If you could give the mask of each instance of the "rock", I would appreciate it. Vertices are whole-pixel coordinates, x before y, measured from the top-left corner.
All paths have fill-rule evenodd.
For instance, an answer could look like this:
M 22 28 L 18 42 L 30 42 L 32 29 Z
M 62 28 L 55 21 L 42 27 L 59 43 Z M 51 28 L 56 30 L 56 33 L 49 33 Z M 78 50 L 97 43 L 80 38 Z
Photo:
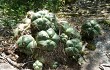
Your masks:
M 19 69 L 15 68 L 8 63 L 0 63 L 0 70 L 17 70 Z

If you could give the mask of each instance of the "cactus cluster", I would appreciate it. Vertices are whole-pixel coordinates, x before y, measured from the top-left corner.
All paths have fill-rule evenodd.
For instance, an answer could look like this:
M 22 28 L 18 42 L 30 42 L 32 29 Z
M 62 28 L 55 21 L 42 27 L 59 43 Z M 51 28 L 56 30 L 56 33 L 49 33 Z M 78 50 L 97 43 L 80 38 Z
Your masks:
M 34 29 L 34 32 L 30 32 L 36 36 L 32 39 L 36 39 L 35 40 L 38 45 L 36 46 L 41 47 L 41 49 L 45 50 L 50 51 L 57 47 L 57 44 L 60 38 L 58 34 L 55 32 L 57 31 L 55 31 L 57 26 L 55 25 L 57 25 L 57 21 L 55 15 L 52 13 L 50 13 L 46 10 L 42 10 L 44 11 L 39 11 L 35 13 L 32 13 L 31 18 L 31 22 L 30 27 L 33 31 Z M 18 48 L 19 46 L 20 48 L 19 43 L 26 42 L 23 40 L 21 40 L 22 35 L 18 40 L 17 45 L 18 43 Z M 25 37 L 26 37 L 26 35 L 22 36 Z M 28 40 L 28 36 L 26 39 Z M 27 46 L 26 44 L 25 46 Z
M 82 55 L 80 55 L 81 53 L 82 47 L 82 43 L 80 34 L 76 29 L 69 25 L 70 24 L 66 21 L 61 21 L 60 23 L 62 31 L 61 33 L 61 37 L 62 43 L 66 44 L 65 45 L 64 50 L 65 48 L 65 53 L 66 51 L 67 55 L 73 57 L 75 59 L 76 59 Z
M 39 11 L 35 13 L 33 12 L 31 15 L 31 22 L 30 26 L 31 30 L 31 34 L 28 34 L 20 36 L 16 43 L 21 52 L 22 52 L 28 55 L 36 54 L 41 55 L 37 53 L 35 49 L 39 48 L 40 50 L 49 52 L 54 50 L 54 49 L 58 47 L 58 43 L 60 42 L 60 35 L 59 37 L 57 30 L 58 32 L 58 23 L 54 14 L 52 13 L 50 13 L 46 10 L 42 10 L 44 11 Z M 41 63 L 37 60 L 33 65 L 34 69 L 37 70 L 42 70 L 42 65 L 43 67 L 42 63 Z M 40 68 L 39 66 L 40 63 Z
M 63 44 L 64 50 L 67 55 L 67 56 L 71 57 L 75 59 L 77 59 L 82 56 L 81 51 L 82 53 L 82 44 L 80 32 L 78 32 L 78 30 L 70 25 L 67 21 L 60 21 L 58 24 L 58 22 L 55 15 L 54 14 L 47 11 L 48 10 L 42 10 L 44 11 L 39 11 L 35 13 L 34 12 L 31 16 L 31 22 L 30 26 L 31 30 L 31 35 L 24 35 L 19 38 L 16 43 L 21 52 L 23 52 L 27 54 L 32 54 L 34 53 L 35 55 L 35 50 L 32 49 L 39 48 L 41 49 L 39 50 L 50 52 L 54 50 L 54 49 L 58 47 L 63 47 L 58 45 L 59 43 Z M 92 36 L 99 34 L 100 34 L 100 27 L 95 20 L 89 20 L 91 21 L 87 21 L 84 25 L 83 23 L 81 30 L 82 28 L 82 34 L 85 35 L 89 36 L 94 35 Z M 42 63 L 37 60 L 33 65 L 34 69 L 37 70 L 41 70 L 43 65 Z

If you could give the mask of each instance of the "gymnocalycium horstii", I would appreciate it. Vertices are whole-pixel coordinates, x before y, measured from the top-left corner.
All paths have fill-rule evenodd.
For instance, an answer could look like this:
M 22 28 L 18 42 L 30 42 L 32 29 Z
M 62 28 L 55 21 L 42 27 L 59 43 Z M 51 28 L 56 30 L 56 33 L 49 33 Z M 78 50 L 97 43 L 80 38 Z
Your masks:
M 82 24 L 81 29 L 82 40 L 87 42 L 88 44 L 87 43 L 87 48 L 91 50 L 95 50 L 96 48 L 93 40 L 94 40 L 95 37 L 102 34 L 103 33 L 102 30 L 101 26 L 100 26 L 98 21 L 94 19 L 89 19 L 87 20 Z
M 83 24 L 81 28 L 82 39 L 91 40 L 93 40 L 94 37 L 100 35 L 102 33 L 101 28 L 97 21 L 98 20 L 88 19 L 90 20 L 86 20 Z
M 16 43 L 21 53 L 22 52 L 26 54 L 32 56 L 30 55 L 35 55 L 35 57 L 33 56 L 36 61 L 35 62 L 33 65 L 34 70 L 42 70 L 43 64 L 47 63 L 46 62 L 46 61 L 45 57 L 43 57 L 45 53 L 52 53 L 53 51 L 57 50 L 58 47 L 63 47 L 62 51 L 63 53 L 63 50 L 67 57 L 70 57 L 78 61 L 80 57 L 83 57 L 83 52 L 82 54 L 83 50 L 82 52 L 83 44 L 81 38 L 82 38 L 79 31 L 74 27 L 73 27 L 66 21 L 60 21 L 56 20 L 59 19 L 54 15 L 56 14 L 50 13 L 50 12 L 46 10 L 41 10 L 43 11 L 33 12 L 29 12 L 26 18 L 28 18 L 28 20 L 32 22 L 28 23 L 27 27 L 25 26 L 23 31 L 24 33 L 20 32 L 22 33 L 20 37 L 18 39 Z M 97 28 L 100 28 L 99 24 L 98 26 L 97 23 L 94 20 L 88 21 L 88 23 L 84 24 L 82 27 L 84 34 L 86 34 L 87 33 L 89 37 L 88 31 L 84 31 L 88 29 L 94 34 L 92 35 L 96 34 L 99 34 L 100 32 L 101 31 Z M 59 64 L 60 63 L 54 60 L 53 61 L 53 62 L 49 64 L 53 64 L 55 65 L 49 65 L 51 66 L 55 66 L 52 68 L 56 68 Z M 41 54 L 35 49 L 39 49 L 41 52 L 45 52 L 42 54 Z M 26 30 L 30 30 L 30 33 L 25 33 Z M 64 46 L 59 46 L 62 44 Z M 57 63 L 56 66 L 54 63 Z M 43 59 L 38 59 L 41 58 Z M 94 29 L 96 30 L 93 30 Z

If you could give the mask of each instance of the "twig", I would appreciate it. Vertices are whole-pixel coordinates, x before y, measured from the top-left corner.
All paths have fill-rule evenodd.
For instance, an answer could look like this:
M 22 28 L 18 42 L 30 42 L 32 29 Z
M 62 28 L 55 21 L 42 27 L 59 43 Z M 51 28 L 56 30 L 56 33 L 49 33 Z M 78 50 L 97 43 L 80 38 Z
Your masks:
M 100 64 L 100 66 L 109 67 L 110 67 L 110 64 Z
M 27 29 L 29 29 L 31 24 L 28 24 L 25 28 L 21 34 L 22 36 L 24 34 Z
M 82 51 L 84 51 L 86 46 L 87 46 L 88 43 L 86 42 L 82 47 Z
M 110 67 L 110 63 L 106 63 L 108 64 L 100 64 L 99 67 L 101 70 L 104 70 L 104 67 Z
M 23 67 L 27 64 L 29 63 L 33 63 L 35 61 L 29 61 L 25 63 L 21 66 Z
M 7 57 L 5 53 L 2 53 L 1 56 L 10 64 L 15 67 L 19 69 L 21 69 L 22 65 L 17 63 L 13 61 L 8 57 Z

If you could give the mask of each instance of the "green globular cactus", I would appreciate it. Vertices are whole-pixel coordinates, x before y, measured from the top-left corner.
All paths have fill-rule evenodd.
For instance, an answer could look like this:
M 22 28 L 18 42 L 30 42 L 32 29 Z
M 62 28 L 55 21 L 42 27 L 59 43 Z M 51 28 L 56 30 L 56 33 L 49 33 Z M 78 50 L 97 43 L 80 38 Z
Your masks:
M 38 41 L 38 44 L 42 50 L 51 51 L 57 47 L 57 45 L 54 41 L 50 40 L 40 40 L 42 41 Z
M 79 51 L 77 48 L 73 47 L 67 47 L 66 49 L 65 47 L 65 52 L 66 52 L 68 56 L 71 56 L 74 57 L 72 56 L 76 57 L 78 55 Z
M 66 42 L 66 46 L 69 47 L 73 46 L 73 42 L 71 40 L 67 40 Z
M 50 37 L 53 37 L 55 35 L 55 31 L 51 28 L 50 27 L 47 31 L 47 32 Z
M 51 39 L 57 43 L 59 42 L 60 38 L 58 34 L 51 28 L 50 27 L 47 31 L 47 32 Z
M 43 66 L 43 64 L 38 60 L 37 59 L 33 65 L 34 70 L 42 70 Z
M 45 17 L 45 15 L 49 13 L 47 10 L 42 10 L 44 11 L 39 11 L 35 13 L 33 13 L 31 20 L 31 21 L 35 21 L 33 20 L 40 18 Z
M 41 30 L 45 30 L 49 28 L 49 26 L 51 23 L 48 19 L 44 18 L 40 18 L 36 19 L 36 20 L 32 22 L 32 27 L 33 25 L 36 29 Z
M 49 39 L 49 36 L 47 32 L 43 30 L 39 32 L 38 31 L 37 38 L 36 36 L 37 40 L 45 40 Z
M 63 33 L 59 36 L 61 37 L 61 41 L 64 43 L 70 38 L 64 33 Z
M 93 40 L 94 37 L 101 34 L 101 28 L 97 21 L 95 20 L 88 20 L 82 25 L 81 30 L 83 40 L 84 39 Z
M 38 32 L 37 36 L 36 37 L 36 41 L 38 42 L 38 46 L 42 47 L 41 48 L 41 49 L 49 51 L 51 51 L 55 48 L 56 48 L 58 43 L 60 39 L 59 35 L 57 35 L 57 33 L 51 28 L 47 29 L 49 30 L 43 31 Z
M 65 31 L 66 30 L 70 27 L 69 23 L 66 21 L 60 21 L 60 23 L 61 29 Z
M 71 27 L 67 29 L 66 32 L 67 35 L 73 38 L 79 38 L 80 40 L 81 37 L 79 32 L 74 28 Z
M 55 30 L 57 30 L 58 26 L 56 16 L 52 13 L 50 13 L 46 10 L 42 10 L 44 11 L 39 11 L 33 14 L 32 17 L 31 22 L 32 20 L 32 25 L 31 23 L 32 28 L 36 30 L 36 29 L 40 31 L 41 30 L 45 30 L 51 27 L 52 28 Z
M 65 51 L 69 57 L 70 56 L 79 57 L 80 53 L 81 55 L 82 47 L 82 42 L 78 39 L 70 39 L 72 40 L 67 40 L 66 45 Z
M 30 35 L 24 35 L 22 36 L 18 39 L 16 43 L 21 52 L 26 53 L 28 55 L 32 54 L 34 52 L 32 50 L 37 47 L 37 44 L 33 37 Z
M 80 34 L 75 28 L 71 27 L 67 21 L 62 21 L 60 22 L 60 26 L 61 28 L 63 33 L 64 33 L 71 38 L 79 38 L 80 39 L 81 38 Z

